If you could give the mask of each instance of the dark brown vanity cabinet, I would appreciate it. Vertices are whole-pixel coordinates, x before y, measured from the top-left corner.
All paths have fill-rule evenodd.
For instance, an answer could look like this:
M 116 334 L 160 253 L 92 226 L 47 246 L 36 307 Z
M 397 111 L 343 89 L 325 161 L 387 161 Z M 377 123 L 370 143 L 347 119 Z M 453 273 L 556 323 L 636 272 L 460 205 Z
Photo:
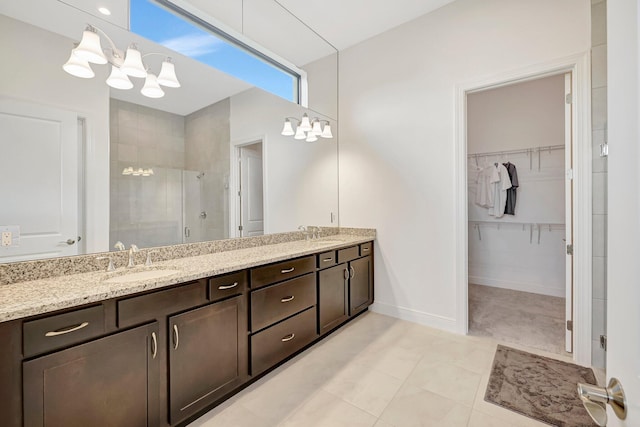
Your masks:
M 158 374 L 159 364 L 157 339 L 159 324 L 156 322 L 23 362 L 23 402 L 25 427 L 38 426 L 158 426 L 158 405 L 159 399 Z
M 6 346 L 0 354 L 0 425 L 10 427 L 39 426 L 175 426 L 184 424 L 268 371 L 362 311 L 373 301 L 373 246 L 370 242 L 362 244 L 201 279 L 0 324 L 0 337 Z
M 169 317 L 169 395 L 171 424 L 178 422 L 208 406 L 240 385 L 245 381 L 248 373 L 247 350 L 246 296 L 237 296 L 229 299 Z
M 316 308 L 317 301 L 316 288 L 315 255 L 272 264 L 251 270 L 251 335 L 250 339 L 251 353 L 251 374 L 256 375 L 274 366 L 304 347 L 318 337 L 316 323 Z
M 349 295 L 348 272 L 345 263 L 319 271 L 318 276 L 318 329 L 320 334 L 324 334 L 338 326 L 348 319 L 349 315 Z
M 332 259 L 336 259 L 339 264 L 319 271 L 318 276 L 318 330 L 320 334 L 325 334 L 343 323 L 349 318 L 365 310 L 373 301 L 373 278 L 372 241 L 360 245 L 338 250 L 335 254 L 329 252 L 318 255 L 317 265 L 322 268 L 325 263 L 330 264 Z

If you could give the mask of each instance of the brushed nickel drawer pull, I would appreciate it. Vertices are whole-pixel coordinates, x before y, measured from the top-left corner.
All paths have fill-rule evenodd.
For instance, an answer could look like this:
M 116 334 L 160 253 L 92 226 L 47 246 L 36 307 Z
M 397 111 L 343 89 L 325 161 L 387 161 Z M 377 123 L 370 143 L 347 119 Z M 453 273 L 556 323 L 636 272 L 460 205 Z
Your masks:
M 237 286 L 238 286 L 238 282 L 234 282 L 233 284 L 229 285 L 222 285 L 218 287 L 218 290 L 226 290 L 231 289 Z
M 367 252 L 371 249 L 369 247 L 363 247 L 363 252 Z
M 293 300 L 294 300 L 295 296 L 291 295 L 292 296 L 285 297 L 281 299 L 281 303 L 284 303 L 289 302 Z
M 343 276 L 344 280 L 348 280 L 349 278 L 349 273 L 348 269 L 345 268 L 343 272 Z
M 295 267 L 290 267 L 292 268 L 286 269 L 281 270 L 281 274 L 284 274 L 292 272 L 295 270 Z
M 323 262 L 330 262 L 334 259 L 331 257 L 329 258 L 327 258 L 323 259 Z
M 46 338 L 47 337 L 53 337 L 73 332 L 84 328 L 89 325 L 89 322 L 82 322 L 82 323 L 69 327 L 56 330 L 57 331 L 52 331 L 45 333 Z
M 286 336 L 281 339 L 282 342 L 287 342 L 291 340 L 295 337 L 295 333 L 292 333 Z
M 155 332 L 152 332 L 151 336 L 152 340 L 152 358 L 155 359 L 157 355 L 157 337 Z
M 350 277 L 352 280 L 355 276 L 355 270 L 353 266 L 351 266 L 350 269 Z
M 179 345 L 179 333 L 178 328 L 176 324 L 173 325 L 174 346 L 174 350 L 177 350 Z

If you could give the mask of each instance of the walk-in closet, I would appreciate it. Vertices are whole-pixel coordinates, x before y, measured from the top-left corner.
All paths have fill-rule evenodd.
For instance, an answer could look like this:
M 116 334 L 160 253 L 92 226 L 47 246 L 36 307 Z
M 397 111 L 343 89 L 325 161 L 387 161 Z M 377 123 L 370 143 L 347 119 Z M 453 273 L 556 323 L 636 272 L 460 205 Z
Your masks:
M 467 95 L 468 255 L 469 311 L 469 334 L 491 336 L 500 340 L 557 353 L 571 350 L 571 339 L 566 333 L 566 321 L 570 318 L 571 278 L 566 240 L 571 229 L 571 186 L 566 177 L 571 139 L 570 75 L 558 74 L 474 92 Z

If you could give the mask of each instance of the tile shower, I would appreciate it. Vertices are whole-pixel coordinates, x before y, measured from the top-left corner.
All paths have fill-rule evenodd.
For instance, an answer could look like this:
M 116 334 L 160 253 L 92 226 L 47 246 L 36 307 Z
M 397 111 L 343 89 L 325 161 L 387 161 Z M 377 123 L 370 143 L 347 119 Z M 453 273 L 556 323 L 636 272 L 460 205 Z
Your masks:
M 110 105 L 110 152 L 111 158 L 110 199 L 110 247 L 120 240 L 127 246 L 134 243 L 142 247 L 156 246 L 227 238 L 229 229 L 228 206 L 230 107 L 228 99 L 206 107 L 185 116 L 166 112 L 112 98 Z M 122 175 L 126 168 L 153 170 L 153 174 L 137 175 Z

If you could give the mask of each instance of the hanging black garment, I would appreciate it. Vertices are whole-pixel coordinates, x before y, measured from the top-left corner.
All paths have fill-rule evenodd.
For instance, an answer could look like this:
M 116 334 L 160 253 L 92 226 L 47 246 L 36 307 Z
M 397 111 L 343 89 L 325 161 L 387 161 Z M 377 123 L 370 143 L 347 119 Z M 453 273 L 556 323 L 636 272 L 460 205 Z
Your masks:
M 511 181 L 511 188 L 507 189 L 505 210 L 503 214 L 515 215 L 515 211 L 517 194 L 517 187 L 519 186 L 516 167 L 513 163 L 508 162 L 503 164 L 503 165 L 507 170 L 509 177 Z

